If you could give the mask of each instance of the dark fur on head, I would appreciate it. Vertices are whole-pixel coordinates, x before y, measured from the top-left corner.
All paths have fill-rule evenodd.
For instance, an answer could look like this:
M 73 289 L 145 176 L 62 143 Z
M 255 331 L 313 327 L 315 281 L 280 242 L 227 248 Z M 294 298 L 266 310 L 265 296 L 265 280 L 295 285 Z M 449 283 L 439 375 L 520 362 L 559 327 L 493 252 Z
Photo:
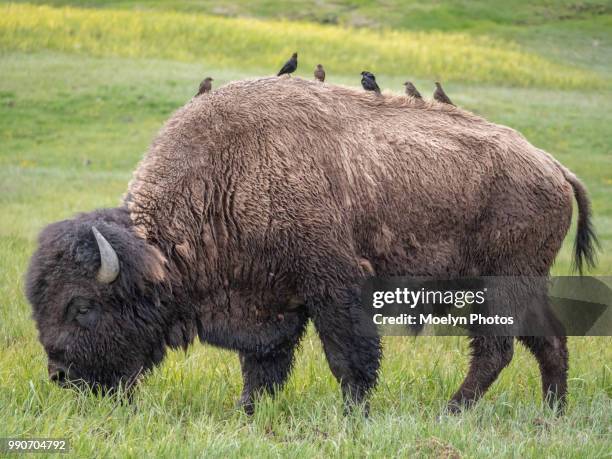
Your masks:
M 244 314 L 215 321 L 211 316 L 215 304 L 249 305 L 250 299 L 224 293 L 202 292 L 198 276 L 191 276 L 187 266 L 168 262 L 160 250 L 137 235 L 126 206 L 114 209 L 104 209 L 78 215 L 72 219 L 54 223 L 46 227 L 39 236 L 39 247 L 32 257 L 27 275 L 26 291 L 39 332 L 39 338 L 47 353 L 50 378 L 66 386 L 73 383 L 84 384 L 96 390 L 114 390 L 118 385 L 132 386 L 139 376 L 162 360 L 167 348 L 186 347 L 198 336 L 208 343 L 248 353 L 266 353 L 285 344 L 288 336 L 301 336 L 306 318 L 299 304 L 287 297 L 285 302 L 289 311 L 273 313 L 273 320 L 262 323 L 247 316 L 259 314 L 259 309 L 244 307 Z M 95 225 L 119 257 L 120 269 L 118 277 L 109 284 L 100 283 L 95 277 L 101 264 L 99 249 L 92 230 Z M 278 301 L 270 299 L 266 301 L 273 311 Z
M 39 247 L 32 258 L 27 276 L 26 294 L 32 306 L 41 341 L 49 357 L 49 373 L 61 373 L 61 380 L 83 381 L 104 389 L 113 388 L 120 383 L 129 384 L 142 372 L 163 359 L 166 345 L 184 345 L 189 338 L 172 336 L 167 325 L 173 321 L 165 305 L 169 292 L 164 258 L 159 251 L 134 235 L 127 208 L 114 209 L 106 209 L 78 215 L 73 219 L 53 223 L 43 230 L 39 238 Z M 91 226 L 96 226 L 120 257 L 120 272 L 118 278 L 110 284 L 102 284 L 95 279 L 100 265 L 100 253 Z

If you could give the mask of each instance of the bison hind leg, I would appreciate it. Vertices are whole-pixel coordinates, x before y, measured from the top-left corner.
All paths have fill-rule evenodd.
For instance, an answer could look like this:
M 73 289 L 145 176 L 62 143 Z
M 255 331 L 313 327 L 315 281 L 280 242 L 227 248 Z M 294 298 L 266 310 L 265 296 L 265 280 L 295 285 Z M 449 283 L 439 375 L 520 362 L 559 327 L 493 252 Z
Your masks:
M 544 401 L 553 409 L 556 409 L 559 414 L 563 413 L 565 406 L 567 387 L 568 357 L 567 340 L 565 336 L 526 336 L 518 338 L 531 352 L 537 360 L 540 368 L 542 383 L 542 388 Z
M 472 357 L 468 373 L 459 389 L 454 395 L 449 402 L 448 407 L 449 412 L 454 413 L 458 413 L 464 408 L 469 408 L 482 396 L 496 379 L 500 373 L 510 362 L 513 356 L 513 337 L 503 336 L 475 336 L 471 338 L 470 346 L 472 350 Z

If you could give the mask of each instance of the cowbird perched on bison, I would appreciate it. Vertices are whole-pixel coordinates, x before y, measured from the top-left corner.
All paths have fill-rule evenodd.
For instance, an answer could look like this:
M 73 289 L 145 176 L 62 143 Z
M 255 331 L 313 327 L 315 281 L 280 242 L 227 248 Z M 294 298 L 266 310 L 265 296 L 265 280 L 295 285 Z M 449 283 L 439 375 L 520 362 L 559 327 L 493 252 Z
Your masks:
M 373 91 L 379 94 L 381 93 L 380 89 L 376 82 L 375 77 L 373 73 L 366 71 L 361 72 L 362 77 L 361 82 L 363 88 L 367 91 Z
M 213 78 L 209 77 L 206 77 L 200 84 L 198 92 L 195 96 L 198 96 L 202 94 L 210 92 L 212 88 L 212 84 Z
M 406 95 L 419 99 L 423 99 L 420 93 L 416 88 L 412 82 L 408 81 L 404 82 L 405 90 Z
M 318 64 L 315 69 L 314 74 L 315 79 L 321 82 L 324 82 L 326 74 L 324 69 L 322 65 L 320 64 Z
M 278 76 L 280 76 L 284 74 L 290 74 L 294 72 L 297 68 L 297 53 L 293 53 L 291 58 L 286 62 L 277 75 Z
M 439 102 L 451 105 L 455 105 L 446 94 L 441 86 L 440 82 L 435 82 L 436 88 L 433 95 L 434 99 Z

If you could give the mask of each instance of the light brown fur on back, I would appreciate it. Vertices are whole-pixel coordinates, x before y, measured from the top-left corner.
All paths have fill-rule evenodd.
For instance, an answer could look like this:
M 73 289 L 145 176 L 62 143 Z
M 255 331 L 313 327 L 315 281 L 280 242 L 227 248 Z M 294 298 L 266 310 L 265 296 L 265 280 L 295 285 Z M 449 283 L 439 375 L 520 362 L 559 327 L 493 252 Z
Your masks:
M 410 274 L 483 274 L 489 271 L 547 272 L 567 230 L 571 216 L 571 190 L 559 165 L 512 129 L 496 125 L 457 107 L 393 95 L 379 96 L 349 88 L 291 78 L 275 77 L 235 82 L 189 102 L 170 119 L 139 166 L 129 187 L 131 216 L 141 236 L 155 242 L 164 241 L 164 255 L 192 269 L 209 282 L 269 284 L 268 273 L 288 273 L 302 268 L 305 259 L 311 259 L 313 271 L 324 264 L 329 253 L 352 260 L 367 259 L 377 275 Z M 489 262 L 505 256 L 513 258 L 508 267 Z M 530 260 L 538 250 L 545 250 L 537 264 Z

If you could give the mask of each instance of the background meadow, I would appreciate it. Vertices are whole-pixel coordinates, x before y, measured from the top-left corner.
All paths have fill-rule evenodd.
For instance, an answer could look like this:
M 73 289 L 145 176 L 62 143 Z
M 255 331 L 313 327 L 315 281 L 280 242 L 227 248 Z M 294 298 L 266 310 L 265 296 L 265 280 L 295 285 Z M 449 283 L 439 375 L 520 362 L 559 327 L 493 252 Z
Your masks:
M 536 362 L 519 344 L 512 362 L 476 409 L 459 417 L 439 416 L 446 401 L 461 382 L 468 362 L 465 338 L 386 338 L 383 370 L 369 420 L 342 416 L 340 391 L 325 362 L 318 339 L 311 331 L 303 344 L 293 376 L 276 400 L 264 399 L 253 419 L 233 407 L 241 387 L 238 359 L 231 353 L 194 343 L 186 353 L 175 352 L 138 387 L 132 405 L 58 389 L 47 382 L 46 364 L 23 292 L 23 276 L 39 230 L 48 223 L 90 209 L 117 205 L 135 166 L 164 120 L 194 94 L 201 79 L 210 74 L 218 86 L 237 79 L 274 73 L 295 49 L 301 54 L 298 75 L 310 78 L 315 64 L 323 63 L 331 83 L 359 86 L 360 70 L 374 71 L 383 90 L 401 92 L 401 82 L 411 78 L 425 96 L 431 94 L 434 79 L 440 79 L 452 99 L 465 108 L 521 131 L 532 143 L 547 150 L 582 178 L 590 192 L 602 249 L 595 274 L 612 274 L 612 4 L 604 1 L 507 1 L 501 6 L 485 1 L 442 0 L 438 2 L 345 0 L 309 2 L 239 1 L 96 1 L 0 2 L 0 305 L 0 436 L 69 437 L 76 456 L 296 456 L 421 456 L 454 457 L 529 456 L 609 457 L 612 450 L 612 351 L 609 338 L 570 338 L 570 402 L 567 416 L 557 419 L 541 406 L 539 373 Z M 570 274 L 571 234 L 554 267 L 554 275 Z

